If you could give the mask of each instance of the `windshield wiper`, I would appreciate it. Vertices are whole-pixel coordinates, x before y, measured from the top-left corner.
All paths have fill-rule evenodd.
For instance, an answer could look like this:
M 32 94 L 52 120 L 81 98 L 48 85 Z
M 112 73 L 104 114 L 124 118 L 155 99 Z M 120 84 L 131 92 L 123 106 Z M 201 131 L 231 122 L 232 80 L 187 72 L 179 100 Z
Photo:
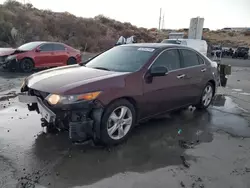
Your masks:
M 103 70 L 109 71 L 111 70 L 103 67 L 93 67 L 91 68 Z

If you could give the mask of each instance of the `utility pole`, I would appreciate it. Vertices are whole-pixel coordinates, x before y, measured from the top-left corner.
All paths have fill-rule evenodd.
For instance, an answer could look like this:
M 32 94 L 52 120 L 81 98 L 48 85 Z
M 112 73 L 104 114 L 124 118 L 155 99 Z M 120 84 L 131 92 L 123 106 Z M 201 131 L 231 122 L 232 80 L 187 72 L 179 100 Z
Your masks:
M 165 25 L 165 22 L 164 18 L 165 16 L 165 12 L 163 15 L 162 24 L 162 28 L 160 29 L 164 29 Z
M 160 12 L 159 21 L 159 31 L 161 28 L 161 14 L 162 8 L 160 8 Z

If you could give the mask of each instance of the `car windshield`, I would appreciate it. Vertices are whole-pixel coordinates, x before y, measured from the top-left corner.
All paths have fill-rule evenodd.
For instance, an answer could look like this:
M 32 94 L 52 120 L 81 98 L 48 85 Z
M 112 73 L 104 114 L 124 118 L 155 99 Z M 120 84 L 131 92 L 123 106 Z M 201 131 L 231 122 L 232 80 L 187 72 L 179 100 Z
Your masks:
M 17 48 L 18 50 L 27 51 L 33 50 L 35 48 L 42 43 L 40 42 L 29 42 L 31 43 L 27 43 L 22 45 Z
M 161 42 L 162 43 L 175 44 L 180 44 L 182 42 L 179 40 L 172 40 L 166 39 Z
M 156 50 L 153 48 L 149 48 L 130 46 L 118 46 L 109 50 L 94 58 L 84 66 L 91 68 L 101 69 L 106 70 L 121 72 L 134 72 L 138 71 L 141 67 L 146 64 L 151 57 L 152 57 Z

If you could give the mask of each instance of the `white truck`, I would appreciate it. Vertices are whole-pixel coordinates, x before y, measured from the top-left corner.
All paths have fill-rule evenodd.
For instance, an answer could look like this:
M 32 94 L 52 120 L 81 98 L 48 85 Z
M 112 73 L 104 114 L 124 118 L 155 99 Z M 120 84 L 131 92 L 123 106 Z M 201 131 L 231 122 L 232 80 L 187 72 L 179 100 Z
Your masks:
M 198 51 L 202 54 L 206 56 L 207 56 L 208 46 L 206 41 L 205 40 L 193 39 L 165 39 L 160 43 L 176 44 L 187 46 L 192 48 Z

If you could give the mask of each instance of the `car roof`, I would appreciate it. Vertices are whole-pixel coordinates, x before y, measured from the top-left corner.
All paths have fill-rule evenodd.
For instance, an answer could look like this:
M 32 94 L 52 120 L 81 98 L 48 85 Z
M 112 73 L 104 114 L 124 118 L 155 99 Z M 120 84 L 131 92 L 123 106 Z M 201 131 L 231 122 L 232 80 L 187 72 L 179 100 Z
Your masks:
M 33 41 L 28 43 L 37 43 L 38 45 L 47 43 L 60 44 L 64 44 L 60 42 L 46 41 Z
M 133 47 L 132 46 L 136 47 L 151 48 L 161 49 L 172 48 L 185 48 L 189 49 L 189 47 L 181 45 L 175 44 L 159 43 L 135 43 L 131 44 L 125 44 L 120 46 L 129 46 Z

